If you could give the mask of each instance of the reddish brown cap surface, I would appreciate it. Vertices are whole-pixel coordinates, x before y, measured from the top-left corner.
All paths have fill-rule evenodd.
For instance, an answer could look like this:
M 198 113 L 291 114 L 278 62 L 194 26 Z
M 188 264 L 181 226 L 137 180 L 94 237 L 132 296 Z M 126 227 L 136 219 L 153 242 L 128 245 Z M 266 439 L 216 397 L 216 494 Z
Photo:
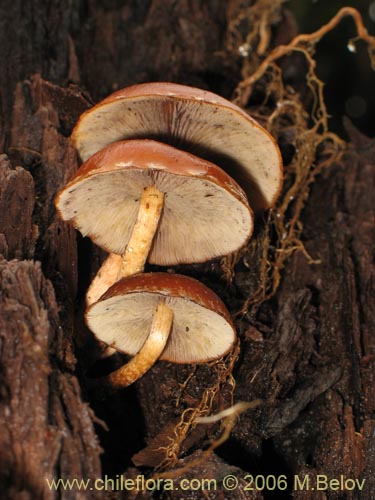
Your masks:
M 89 327 L 99 339 L 119 350 L 134 355 L 139 351 L 148 336 L 153 314 L 159 301 L 164 300 L 174 313 L 172 331 L 166 347 L 160 359 L 182 363 L 199 362 L 217 358 L 229 351 L 235 340 L 235 331 L 229 312 L 217 295 L 200 282 L 185 276 L 163 273 L 146 273 L 124 278 L 111 287 L 100 300 L 91 306 L 86 313 L 86 320 Z
M 111 95 L 82 115 L 72 134 L 73 141 L 84 161 L 111 142 L 132 138 L 146 138 L 155 139 L 168 143 L 219 164 L 243 186 L 248 195 L 251 206 L 257 211 L 273 205 L 280 191 L 282 183 L 282 165 L 280 152 L 272 136 L 252 118 L 239 107 L 219 96 L 204 90 L 171 83 L 146 83 L 125 88 Z
M 148 140 L 130 140 L 112 144 L 97 153 L 84 163 L 69 183 L 57 196 L 56 205 L 62 218 L 72 222 L 83 235 L 87 235 L 96 243 L 110 252 L 120 254 L 124 252 L 134 225 L 142 192 L 147 187 L 153 185 L 164 193 L 164 208 L 149 257 L 150 262 L 162 265 L 171 265 L 179 263 L 200 262 L 231 253 L 246 244 L 253 230 L 253 217 L 244 192 L 232 178 L 216 165 L 162 143 Z

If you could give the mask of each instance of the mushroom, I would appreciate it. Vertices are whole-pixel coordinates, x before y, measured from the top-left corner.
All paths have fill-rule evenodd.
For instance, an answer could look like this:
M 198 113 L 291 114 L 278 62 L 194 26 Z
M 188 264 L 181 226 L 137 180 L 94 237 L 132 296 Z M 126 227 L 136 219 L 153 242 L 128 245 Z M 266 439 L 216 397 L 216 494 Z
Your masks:
M 223 98 L 208 91 L 172 83 L 159 82 L 140 84 L 117 91 L 83 114 L 72 132 L 72 140 L 82 159 L 86 160 L 95 153 L 110 143 L 124 139 L 135 138 L 144 138 L 155 139 L 170 144 L 213 162 L 228 171 L 246 191 L 252 207 L 255 211 L 265 209 L 273 205 L 281 189 L 282 181 L 282 164 L 280 152 L 273 137 L 242 109 Z
M 96 301 L 109 286 L 121 277 L 142 272 L 146 261 L 160 265 L 201 262 L 232 253 L 247 243 L 253 228 L 253 216 L 244 192 L 232 178 L 216 165 L 165 144 L 150 140 L 129 140 L 111 144 L 88 159 L 80 168 L 72 179 L 56 198 L 56 206 L 62 218 L 73 223 L 75 227 L 111 254 L 100 270 L 89 290 L 87 297 L 88 305 Z
M 204 285 L 192 278 L 175 274 L 161 273 L 147 273 L 126 277 L 117 282 L 94 304 L 89 307 L 86 313 L 86 323 L 98 339 L 117 350 L 134 356 L 128 363 L 109 375 L 106 380 L 115 387 L 125 387 L 138 379 L 159 359 L 177 363 L 198 363 L 219 358 L 230 350 L 236 338 L 235 330 L 229 312 L 217 295 Z

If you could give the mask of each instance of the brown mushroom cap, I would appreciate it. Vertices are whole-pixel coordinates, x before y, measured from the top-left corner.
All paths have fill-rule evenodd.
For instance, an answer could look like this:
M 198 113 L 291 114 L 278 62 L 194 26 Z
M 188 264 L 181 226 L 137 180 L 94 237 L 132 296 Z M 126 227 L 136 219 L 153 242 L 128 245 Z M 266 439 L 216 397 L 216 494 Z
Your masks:
M 164 208 L 149 256 L 149 262 L 161 265 L 200 262 L 231 253 L 246 244 L 251 235 L 253 227 L 253 216 L 244 193 L 234 180 L 218 167 L 206 161 L 162 143 L 148 140 L 130 140 L 112 144 L 97 153 L 84 163 L 70 182 L 57 196 L 56 205 L 62 219 L 71 221 L 83 235 L 87 235 L 97 244 L 112 253 L 122 254 L 127 246 L 138 212 L 139 202 L 143 189 L 154 184 L 164 194 Z
M 72 134 L 73 142 L 84 161 L 108 144 L 119 140 L 133 138 L 147 138 L 159 140 L 170 144 L 213 162 L 228 171 L 247 192 L 252 207 L 257 211 L 273 205 L 281 189 L 282 181 L 282 164 L 280 152 L 273 137 L 243 110 L 227 100 L 208 91 L 176 84 L 159 82 L 135 85 L 114 93 L 82 115 Z
M 153 314 L 160 300 L 165 300 L 166 305 L 173 310 L 174 316 L 172 329 L 166 346 L 160 359 L 180 363 L 201 362 L 217 358 L 227 353 L 235 341 L 236 333 L 228 310 L 214 292 L 196 280 L 185 276 L 165 273 L 146 273 L 123 278 L 109 289 L 100 300 L 91 306 L 86 313 L 86 321 L 88 326 L 98 339 L 118 350 L 134 356 L 141 348 L 149 335 Z

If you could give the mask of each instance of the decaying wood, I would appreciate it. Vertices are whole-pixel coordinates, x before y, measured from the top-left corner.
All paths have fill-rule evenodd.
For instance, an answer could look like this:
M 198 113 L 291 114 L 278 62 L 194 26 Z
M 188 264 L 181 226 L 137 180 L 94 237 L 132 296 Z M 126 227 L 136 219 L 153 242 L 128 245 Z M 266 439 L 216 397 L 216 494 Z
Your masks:
M 56 193 L 77 169 L 78 161 L 68 137 L 78 116 L 90 105 L 90 99 L 73 82 L 88 90 L 95 101 L 116 89 L 139 81 L 168 80 L 204 87 L 229 97 L 240 78 L 241 55 L 227 51 L 229 18 L 242 9 L 242 2 L 219 2 L 156 0 L 149 2 L 48 2 L 34 1 L 34 10 L 22 15 L 22 1 L 4 1 L 1 6 L 0 55 L 0 97 L 2 113 L 0 142 L 8 156 L 0 156 L 0 310 L 0 498 L 89 498 L 74 491 L 54 494 L 46 489 L 45 477 L 99 477 L 104 474 L 134 477 L 141 472 L 133 467 L 131 457 L 147 476 L 162 459 L 185 409 L 194 407 L 218 377 L 215 365 L 177 366 L 161 361 L 132 387 L 114 394 L 97 391 L 90 378 L 99 349 L 82 322 L 85 290 L 105 256 L 58 219 L 52 202 Z M 375 209 L 373 199 L 375 184 L 375 144 L 350 127 L 351 144 L 341 164 L 322 172 L 314 185 L 303 215 L 303 239 L 309 253 L 321 263 L 310 264 L 302 253 L 294 253 L 283 271 L 282 285 L 274 298 L 261 306 L 255 317 L 237 317 L 236 322 L 241 339 L 241 355 L 235 367 L 236 400 L 262 399 L 262 405 L 241 415 L 228 441 L 199 466 L 195 461 L 219 434 L 219 425 L 196 426 L 182 443 L 174 469 L 194 463 L 184 477 L 198 478 L 210 474 L 218 480 L 219 490 L 207 498 L 264 498 L 263 494 L 243 490 L 245 474 L 285 474 L 289 477 L 322 474 L 336 479 L 340 474 L 365 481 L 363 491 L 345 492 L 346 498 L 371 499 L 375 490 L 375 404 L 374 363 L 375 323 L 373 246 L 375 231 Z M 204 266 L 186 266 L 178 270 L 196 277 L 215 290 L 235 314 L 248 293 L 257 287 L 253 270 L 239 264 L 230 286 L 224 281 L 218 261 Z M 287 493 L 298 499 L 340 498 L 339 492 L 293 491 L 289 485 Z M 231 404 L 232 390 L 229 379 L 214 403 L 213 412 Z M 224 491 L 219 480 L 226 474 L 233 474 L 243 481 L 237 491 Z M 117 498 L 152 498 L 152 493 L 128 492 Z M 164 498 L 204 498 L 199 491 L 184 497 L 176 490 Z M 111 498 L 117 495 L 90 491 L 90 498 Z M 118 355 L 102 363 L 114 366 L 123 362 Z M 278 37 L 286 41 L 289 35 L 279 24 Z M 99 417 L 107 425 L 93 427 Z M 272 22 L 283 20 L 275 15 Z
M 34 252 L 37 235 L 37 229 L 32 222 L 32 214 L 35 201 L 34 183 L 32 175 L 20 166 L 15 169 L 11 168 L 10 163 L 6 155 L 0 155 L 0 212 L 2 215 L 0 221 L 0 253 L 7 258 L 14 258 L 31 257 Z
M 265 406 L 259 416 L 259 431 L 272 444 L 274 460 L 281 460 L 283 468 L 293 474 L 305 474 L 308 466 L 309 475 L 324 474 L 333 478 L 341 474 L 351 478 L 366 479 L 361 498 L 370 498 L 374 487 L 374 436 L 369 437 L 375 426 L 373 417 L 374 403 L 374 314 L 375 287 L 372 249 L 375 233 L 375 209 L 371 194 L 375 184 L 375 143 L 352 130 L 352 145 L 344 159 L 343 164 L 327 171 L 314 187 L 304 217 L 306 245 L 310 254 L 321 260 L 320 264 L 309 264 L 302 254 L 295 255 L 288 264 L 281 289 L 277 296 L 276 328 L 271 335 L 266 331 L 263 341 L 254 350 L 254 343 L 246 342 L 243 346 L 244 359 L 239 369 L 238 397 L 265 397 Z M 241 433 L 249 434 L 255 425 L 244 416 L 241 420 Z M 299 492 L 296 498 L 312 498 L 309 493 Z M 252 385 L 250 392 L 248 384 L 251 379 Z
M 47 481 L 57 477 L 98 477 L 100 473 L 100 447 L 93 430 L 92 414 L 88 405 L 82 402 L 79 385 L 73 373 L 75 364 L 71 343 L 67 341 L 59 324 L 58 311 L 51 283 L 44 278 L 39 264 L 31 261 L 1 261 L 0 262 L 0 277 L 2 285 L 0 297 L 0 356 L 1 376 L 0 429 L 0 471 L 2 498 L 56 498 L 56 493 L 48 487 Z M 69 491 L 61 498 L 71 498 Z M 95 493 L 92 498 L 100 498 Z
M 83 402 L 78 380 L 74 374 L 77 362 L 73 353 L 72 334 L 74 315 L 74 299 L 77 282 L 77 253 L 75 233 L 57 219 L 53 206 L 54 195 L 77 167 L 75 154 L 68 141 L 60 131 L 64 106 L 70 106 L 70 113 L 85 107 L 85 100 L 76 95 L 44 82 L 39 76 L 17 86 L 12 123 L 12 138 L 9 153 L 14 163 L 24 165 L 14 167 L 5 155 L 1 156 L 0 171 L 1 182 L 0 197 L 0 230 L 1 252 L 4 258 L 0 262 L 0 330 L 1 402 L 0 455 L 1 497 L 7 498 L 56 498 L 56 493 L 48 487 L 46 480 L 61 477 L 71 478 L 100 477 L 100 449 L 94 430 L 93 415 L 88 405 Z M 52 285 L 43 275 L 42 267 L 54 280 L 60 303 L 64 301 L 64 313 L 57 303 Z M 71 492 L 60 492 L 63 498 L 71 498 Z M 100 498 L 99 492 L 95 492 L 92 497 Z

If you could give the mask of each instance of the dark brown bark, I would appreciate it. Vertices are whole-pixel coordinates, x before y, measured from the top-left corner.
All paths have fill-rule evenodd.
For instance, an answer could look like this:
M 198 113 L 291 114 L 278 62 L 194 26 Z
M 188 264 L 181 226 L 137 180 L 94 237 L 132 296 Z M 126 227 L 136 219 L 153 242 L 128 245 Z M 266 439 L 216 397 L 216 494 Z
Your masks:
M 67 341 L 59 324 L 58 311 L 52 286 L 43 276 L 39 264 L 31 261 L 4 261 L 0 261 L 0 274 L 2 286 L 0 301 L 1 312 L 0 321 L 1 362 L 0 445 L 0 479 L 3 498 L 56 498 L 56 492 L 50 490 L 46 481 L 58 477 L 95 477 L 100 473 L 99 444 L 93 432 L 92 412 L 87 404 L 82 402 L 78 382 L 73 372 L 75 361 L 71 343 Z M 72 498 L 72 493 L 62 493 L 62 498 Z M 100 498 L 95 493 L 92 498 Z
M 239 369 L 238 397 L 245 398 L 248 391 L 246 383 L 256 372 L 258 381 L 250 392 L 253 397 L 263 397 L 266 386 L 267 403 L 259 418 L 261 434 L 270 444 L 274 458 L 291 474 L 324 474 L 333 478 L 342 474 L 347 477 L 365 479 L 363 492 L 346 493 L 348 498 L 370 498 L 374 487 L 374 369 L 372 352 L 374 348 L 374 283 L 373 244 L 375 233 L 374 204 L 371 194 L 375 184 L 374 154 L 375 144 L 351 128 L 352 146 L 345 157 L 342 165 L 325 172 L 314 186 L 304 217 L 306 246 L 311 255 L 322 260 L 320 265 L 308 264 L 303 254 L 295 254 L 285 270 L 283 284 L 277 296 L 277 314 L 276 327 L 272 335 L 266 335 L 256 352 L 250 342 L 243 345 L 244 360 Z M 250 435 L 254 423 L 243 418 L 241 422 L 241 433 L 246 428 Z M 299 492 L 295 498 L 323 498 L 307 492 Z M 341 498 L 340 493 L 330 492 L 329 498 Z
M 80 387 L 74 373 L 76 362 L 72 347 L 73 311 L 77 277 L 77 259 L 74 232 L 58 221 L 53 208 L 53 197 L 57 188 L 63 184 L 76 167 L 75 155 L 66 138 L 58 132 L 61 125 L 63 96 L 72 110 L 79 107 L 74 95 L 44 83 L 38 76 L 17 86 L 12 123 L 12 144 L 8 150 L 16 165 L 21 162 L 30 171 L 18 166 L 13 168 L 4 154 L 0 159 L 1 189 L 0 193 L 2 254 L 9 260 L 0 260 L 1 287 L 0 302 L 1 401 L 0 458 L 1 494 L 2 498 L 56 498 L 56 492 L 49 489 L 46 480 L 58 477 L 97 477 L 100 473 L 100 447 L 94 431 L 92 410 L 82 400 Z M 64 302 L 64 313 L 60 313 L 51 282 L 44 277 L 39 260 L 50 277 L 54 277 L 55 288 L 59 291 L 59 300 Z M 75 493 L 59 491 L 62 498 L 74 498 Z M 93 496 L 99 498 L 97 491 Z
M 97 478 L 103 474 L 137 476 L 130 458 L 147 475 L 164 457 L 160 448 L 169 444 L 183 408 L 197 406 L 205 389 L 215 383 L 217 374 L 215 366 L 198 366 L 178 407 L 175 403 L 192 368 L 160 362 L 134 386 L 114 394 L 100 390 L 88 375 L 99 348 L 83 324 L 83 293 L 104 255 L 56 217 L 53 198 L 79 165 L 68 136 L 79 115 L 90 105 L 89 92 L 94 101 L 123 86 L 141 81 L 170 80 L 207 88 L 229 98 L 240 77 L 240 58 L 225 49 L 230 12 L 241 7 L 240 2 L 207 1 L 67 1 L 4 1 L 0 7 L 0 98 L 2 114 L 0 141 L 7 156 L 0 157 L 0 308 L 0 498 L 113 498 L 109 492 L 90 491 L 90 497 L 60 489 L 57 495 L 46 488 L 45 478 Z M 315 182 L 303 216 L 303 239 L 310 254 L 322 263 L 309 265 L 303 253 L 296 253 L 288 260 L 278 294 L 250 318 L 236 319 L 241 338 L 241 356 L 235 368 L 236 400 L 262 399 L 262 405 L 242 415 L 229 440 L 208 459 L 201 455 L 208 438 L 218 437 L 218 426 L 197 426 L 182 445 L 178 467 L 193 462 L 193 468 L 183 477 L 217 479 L 218 490 L 208 498 L 268 498 L 260 492 L 246 491 L 246 474 L 286 474 L 289 487 L 276 498 L 371 498 L 375 490 L 374 395 L 375 291 L 373 252 L 375 221 L 373 194 L 375 186 L 375 144 L 350 127 L 351 144 L 342 164 L 323 172 Z M 219 263 L 184 268 L 180 271 L 195 276 L 216 290 L 234 314 L 251 289 L 256 287 L 255 275 L 240 264 L 230 287 L 222 281 Z M 292 491 L 293 475 L 321 475 L 365 480 L 363 491 Z M 225 491 L 220 483 L 227 473 L 242 479 L 238 491 Z M 226 385 L 213 410 L 230 405 L 230 388 Z M 204 498 L 199 490 L 182 497 L 180 491 L 167 493 L 164 498 Z M 118 493 L 117 498 L 152 498 L 151 493 Z M 290 34 L 281 24 L 277 35 L 284 43 Z

